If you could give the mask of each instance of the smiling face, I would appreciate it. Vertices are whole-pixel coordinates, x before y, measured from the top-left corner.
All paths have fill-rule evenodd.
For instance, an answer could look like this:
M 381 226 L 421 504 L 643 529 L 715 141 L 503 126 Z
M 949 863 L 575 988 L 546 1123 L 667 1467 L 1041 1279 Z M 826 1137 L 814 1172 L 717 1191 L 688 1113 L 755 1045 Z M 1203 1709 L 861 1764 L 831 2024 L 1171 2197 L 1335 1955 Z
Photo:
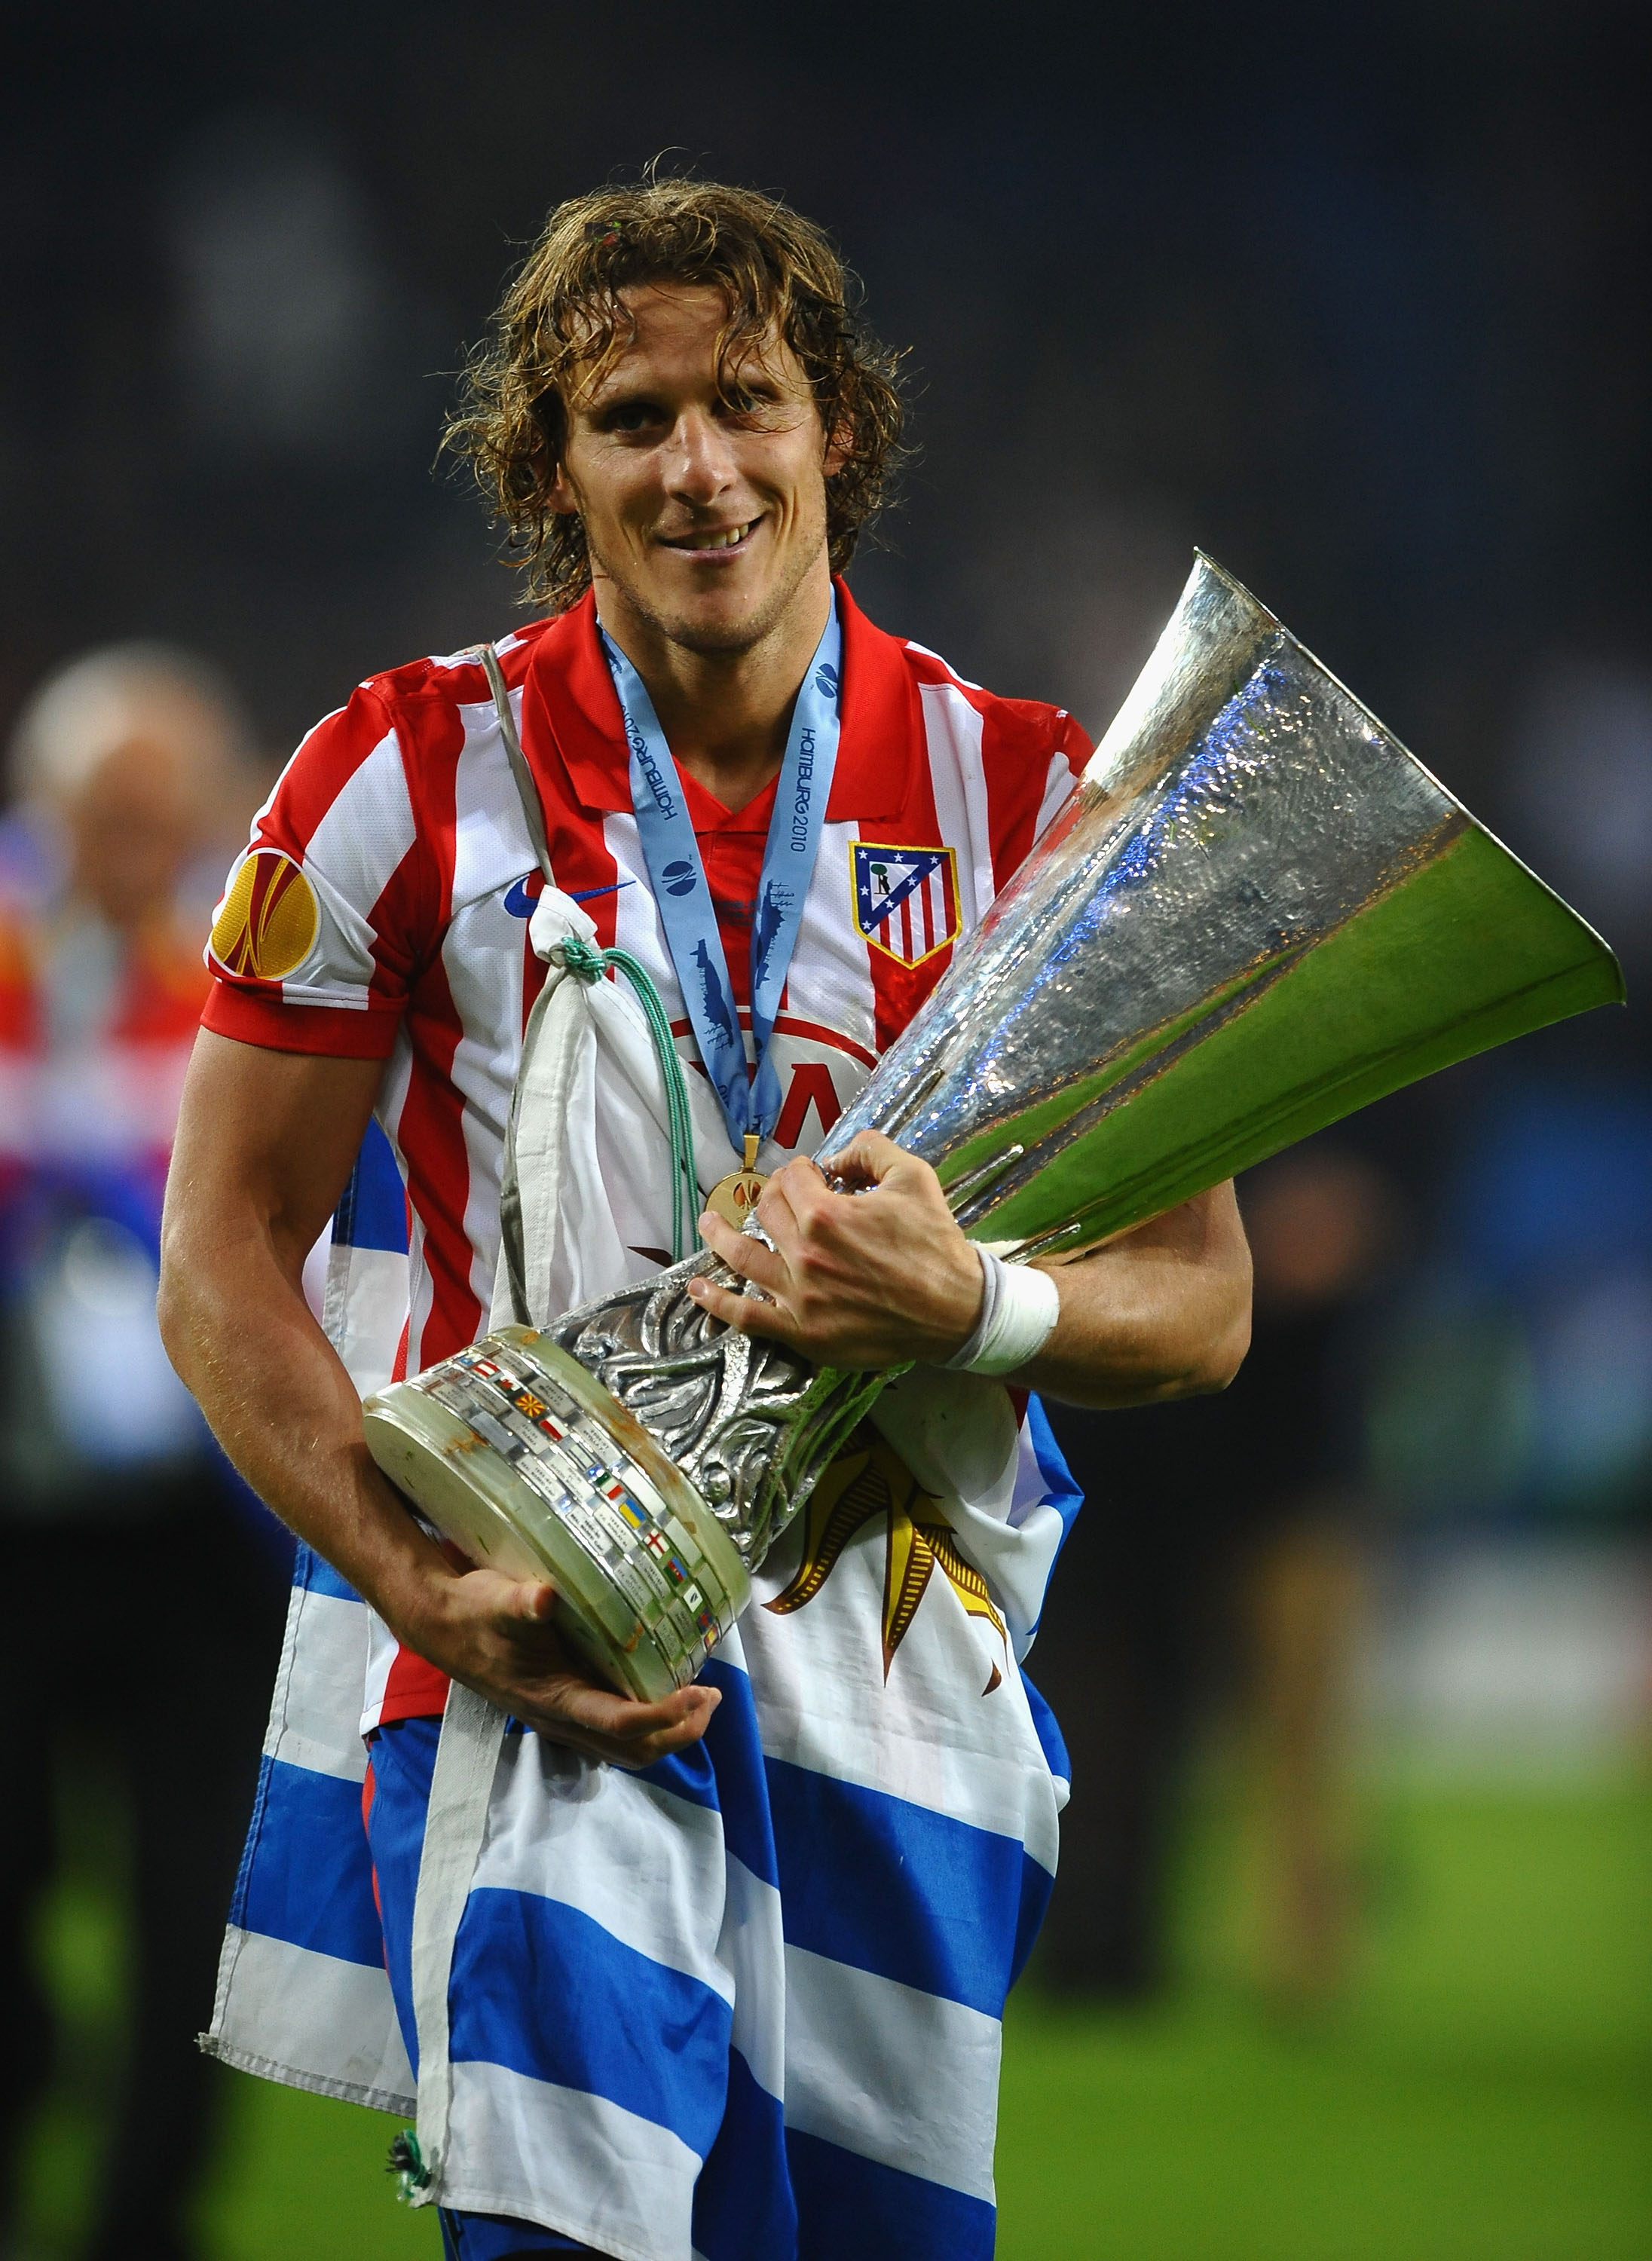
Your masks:
M 549 499 L 555 509 L 582 517 L 600 614 L 621 638 L 628 624 L 703 654 L 745 652 L 808 614 L 817 635 L 830 598 L 825 477 L 834 467 L 812 392 L 791 348 L 777 340 L 726 367 L 720 387 L 717 346 L 727 304 L 717 289 L 664 284 L 629 287 L 622 292 L 636 333 L 567 405 L 567 437 Z

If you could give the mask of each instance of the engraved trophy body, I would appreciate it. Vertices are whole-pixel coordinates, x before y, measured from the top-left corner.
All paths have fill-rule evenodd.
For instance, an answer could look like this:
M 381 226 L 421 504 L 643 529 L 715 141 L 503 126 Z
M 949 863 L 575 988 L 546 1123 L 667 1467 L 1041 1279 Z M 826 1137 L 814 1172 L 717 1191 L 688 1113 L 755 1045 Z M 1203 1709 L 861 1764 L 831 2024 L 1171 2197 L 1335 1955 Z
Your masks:
M 1157 648 L 1074 792 L 831 1136 L 838 1151 L 861 1129 L 879 1129 L 936 1167 L 962 1229 L 1013 1260 L 1074 1252 L 1128 1230 L 1419 1075 L 1624 993 L 1617 963 L 1599 937 L 1512 855 L 1239 584 L 1201 556 Z M 887 1376 L 819 1369 L 786 1346 L 723 1328 L 685 1293 L 694 1272 L 732 1277 L 704 1253 L 539 1328 L 510 1327 L 365 1403 L 366 1438 L 378 1464 L 436 1527 L 476 1560 L 557 1584 L 558 1620 L 602 1676 L 650 1700 L 692 1679 L 750 1597 L 751 1576 L 871 1407 Z

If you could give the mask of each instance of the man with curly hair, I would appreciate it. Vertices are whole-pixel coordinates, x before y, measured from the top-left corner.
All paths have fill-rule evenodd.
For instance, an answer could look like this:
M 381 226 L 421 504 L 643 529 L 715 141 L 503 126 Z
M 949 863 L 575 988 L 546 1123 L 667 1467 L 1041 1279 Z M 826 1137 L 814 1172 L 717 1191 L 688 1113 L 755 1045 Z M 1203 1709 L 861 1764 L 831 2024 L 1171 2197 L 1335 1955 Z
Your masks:
M 207 2046 L 254 2070 L 396 2109 L 418 2096 L 406 2177 L 464 2261 L 571 2250 L 643 2261 L 990 2254 L 999 2014 L 1048 1896 L 1065 1764 L 1051 1723 L 1019 1669 L 1070 1501 L 1029 1389 L 1103 1406 L 1222 1387 L 1246 1341 L 1249 1260 L 1229 1188 L 1080 1260 L 999 1276 L 958 1229 L 930 1169 L 875 1136 L 846 1158 L 874 1191 L 838 1195 L 808 1159 L 1074 784 L 1089 747 L 1065 712 L 989 695 L 864 619 L 841 577 L 888 473 L 901 425 L 892 362 L 858 325 L 844 267 L 821 231 L 771 199 L 707 183 L 656 179 L 563 205 L 510 288 L 452 434 L 499 505 L 541 617 L 500 642 L 371 677 L 299 747 L 231 877 L 208 951 L 215 979 L 178 1130 L 162 1297 L 167 1343 L 238 1466 L 305 1540 L 266 1766 Z M 486 1331 L 499 1249 L 501 1155 L 526 1016 L 561 937 L 578 931 L 646 967 L 701 1089 L 693 1165 L 701 1197 L 757 1144 L 767 1246 L 707 1212 L 699 1230 L 755 1292 L 698 1288 L 713 1317 L 851 1368 L 916 1362 L 822 1518 L 801 1518 L 758 1578 L 756 1603 L 699 1682 L 661 1704 L 631 1702 L 591 1679 L 555 1633 L 549 1587 L 473 1568 L 433 1541 L 365 1452 L 357 1393 L 445 1358 Z M 584 1293 L 609 1292 L 671 1260 L 672 1169 L 651 1121 L 603 1116 L 591 1143 L 603 1212 L 576 1258 Z M 498 1707 L 480 1848 L 456 1859 L 442 1718 L 455 1680 Z M 300 1273 L 333 1213 L 325 1331 L 305 1304 Z

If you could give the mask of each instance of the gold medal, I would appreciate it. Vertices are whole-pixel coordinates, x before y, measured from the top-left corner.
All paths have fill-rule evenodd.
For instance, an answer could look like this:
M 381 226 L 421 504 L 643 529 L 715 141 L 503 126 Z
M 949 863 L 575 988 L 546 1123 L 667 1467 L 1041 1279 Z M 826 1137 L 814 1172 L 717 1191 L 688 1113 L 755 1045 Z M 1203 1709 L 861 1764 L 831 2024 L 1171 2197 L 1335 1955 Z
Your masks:
M 720 1179 L 706 1198 L 705 1208 L 738 1229 L 743 1230 L 756 1207 L 768 1180 L 754 1167 L 760 1141 L 757 1133 L 744 1133 L 744 1166 Z

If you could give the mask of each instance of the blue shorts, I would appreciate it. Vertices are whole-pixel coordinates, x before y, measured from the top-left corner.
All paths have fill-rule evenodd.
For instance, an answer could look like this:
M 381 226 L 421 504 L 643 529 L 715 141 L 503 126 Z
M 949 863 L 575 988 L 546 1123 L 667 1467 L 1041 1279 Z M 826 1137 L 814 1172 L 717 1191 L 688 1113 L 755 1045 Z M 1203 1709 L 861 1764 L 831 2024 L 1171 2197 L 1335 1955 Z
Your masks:
M 370 1737 L 371 1794 L 367 1803 L 367 1825 L 377 1890 L 380 1875 L 397 1878 L 395 1888 L 380 1901 L 392 1912 L 385 1930 L 386 1963 L 410 2057 L 416 2053 L 411 2026 L 411 1917 L 441 1721 L 433 1718 L 407 1719 L 389 1724 Z M 605 2261 L 605 2257 L 573 2238 L 530 2222 L 485 2214 L 439 2209 L 445 2261 L 511 2261 L 515 2255 L 558 2254 Z M 398 1920 L 406 1911 L 406 1934 Z

